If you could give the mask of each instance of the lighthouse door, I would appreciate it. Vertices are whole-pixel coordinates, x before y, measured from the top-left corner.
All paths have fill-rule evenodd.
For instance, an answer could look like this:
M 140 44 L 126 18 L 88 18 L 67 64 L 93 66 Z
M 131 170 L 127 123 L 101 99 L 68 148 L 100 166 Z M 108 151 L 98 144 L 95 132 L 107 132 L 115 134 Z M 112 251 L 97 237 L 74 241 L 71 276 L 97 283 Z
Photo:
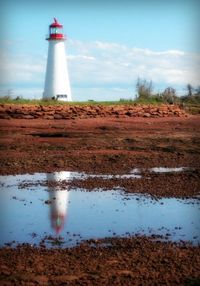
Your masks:
M 68 101 L 68 96 L 66 95 L 57 95 L 57 97 L 56 97 L 58 101 Z

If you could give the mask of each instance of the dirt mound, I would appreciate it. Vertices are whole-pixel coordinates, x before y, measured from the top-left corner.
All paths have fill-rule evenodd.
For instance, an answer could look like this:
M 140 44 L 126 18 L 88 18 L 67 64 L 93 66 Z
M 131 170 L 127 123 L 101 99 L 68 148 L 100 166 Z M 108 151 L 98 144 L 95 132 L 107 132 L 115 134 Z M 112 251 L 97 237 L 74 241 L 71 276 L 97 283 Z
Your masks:
M 62 105 L 56 106 L 28 105 L 6 104 L 2 104 L 0 107 L 0 119 L 8 119 L 12 118 L 19 119 L 33 119 L 37 118 L 46 119 L 63 119 L 86 118 L 109 117 L 113 117 L 117 118 L 122 117 L 167 117 L 176 116 L 180 117 L 186 115 L 185 111 L 178 106 L 174 105 L 161 105 L 157 106 L 153 105 L 111 105 L 107 106 L 103 105 Z

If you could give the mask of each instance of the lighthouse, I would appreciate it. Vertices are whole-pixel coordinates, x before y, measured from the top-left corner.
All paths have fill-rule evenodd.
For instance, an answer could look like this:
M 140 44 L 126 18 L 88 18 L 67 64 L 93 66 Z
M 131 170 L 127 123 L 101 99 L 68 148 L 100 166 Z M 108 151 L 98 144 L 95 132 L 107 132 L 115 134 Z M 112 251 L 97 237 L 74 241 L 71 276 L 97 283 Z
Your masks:
M 49 26 L 49 31 L 48 35 L 46 39 L 49 43 L 48 52 L 46 71 L 45 83 L 43 95 L 43 99 L 52 99 L 64 101 L 72 101 L 70 84 L 68 72 L 66 55 L 65 52 L 65 43 L 64 43 L 66 39 L 63 33 L 63 26 L 58 22 L 56 18 L 54 18 L 54 22 Z

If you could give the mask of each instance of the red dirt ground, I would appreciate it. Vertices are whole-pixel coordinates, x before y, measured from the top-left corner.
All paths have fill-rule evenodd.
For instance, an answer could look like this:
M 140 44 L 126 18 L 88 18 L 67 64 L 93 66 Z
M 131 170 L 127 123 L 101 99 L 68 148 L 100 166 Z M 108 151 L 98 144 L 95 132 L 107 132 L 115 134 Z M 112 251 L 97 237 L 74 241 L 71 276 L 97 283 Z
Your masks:
M 8 248 L 0 249 L 0 278 L 1 285 L 25 285 L 29 286 L 36 285 L 114 285 L 122 285 L 126 286 L 131 285 L 199 285 L 200 279 L 200 248 L 195 248 L 191 246 L 183 244 L 178 246 L 172 243 L 156 242 L 146 238 L 106 239 L 103 242 L 108 244 L 108 247 L 102 246 L 101 241 L 94 241 L 82 244 L 78 247 L 70 249 L 48 249 L 34 248 L 30 246 L 21 246 L 16 249 Z
M 192 167 L 192 171 L 176 174 L 151 175 L 151 181 L 147 178 L 149 174 L 145 171 L 142 180 L 119 180 L 117 184 L 126 187 L 128 192 L 150 193 L 155 196 L 189 197 L 199 195 L 200 185 L 199 177 L 200 171 L 200 116 L 147 118 L 137 117 L 121 117 L 115 118 L 107 116 L 103 118 L 71 119 L 67 120 L 23 119 L 2 119 L 0 125 L 0 171 L 1 175 L 40 172 L 49 172 L 66 170 L 108 174 L 128 174 L 133 168 L 172 167 Z M 16 249 L 5 247 L 0 249 L 0 285 L 200 285 L 200 246 L 177 245 L 173 243 L 156 242 L 151 239 L 134 237 L 125 239 L 113 239 L 102 241 L 110 244 L 106 247 L 98 242 L 87 243 L 73 249 L 53 250 L 20 246 Z M 99 180 L 71 182 L 75 185 L 87 187 L 89 189 L 95 187 L 111 188 L 116 182 L 111 181 L 103 182 Z
M 134 185 L 132 180 L 118 180 L 117 184 L 126 188 L 130 192 L 149 193 L 160 196 L 170 196 L 181 197 L 194 196 L 199 194 L 200 184 L 199 180 L 200 168 L 200 151 L 199 147 L 200 139 L 200 116 L 182 117 L 146 118 L 97 118 L 69 120 L 45 120 L 37 119 L 29 120 L 19 119 L 1 120 L 0 131 L 1 136 L 0 143 L 0 174 L 8 174 L 61 171 L 63 170 L 74 171 L 84 171 L 92 173 L 117 174 L 123 174 L 128 173 L 135 168 L 170 167 L 190 167 L 195 169 L 184 173 L 168 174 L 152 174 L 149 181 L 149 174 L 144 175 L 142 180 L 134 180 Z M 73 182 L 78 186 L 84 186 L 88 188 L 100 187 L 109 188 L 116 184 L 116 180 L 104 181 L 96 179 L 78 182 Z

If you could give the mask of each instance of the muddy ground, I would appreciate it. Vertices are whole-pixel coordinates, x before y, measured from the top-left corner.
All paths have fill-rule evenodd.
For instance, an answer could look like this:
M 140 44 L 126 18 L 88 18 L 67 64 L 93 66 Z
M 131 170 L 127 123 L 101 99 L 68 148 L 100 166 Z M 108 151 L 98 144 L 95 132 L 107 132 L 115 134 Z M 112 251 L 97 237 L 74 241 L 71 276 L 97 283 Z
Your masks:
M 200 116 L 182 117 L 142 118 L 132 117 L 134 118 L 98 118 L 67 120 L 45 120 L 37 119 L 29 120 L 19 119 L 1 120 L 0 127 L 0 132 L 1 136 L 0 143 L 0 174 L 14 174 L 40 172 L 47 172 L 67 170 L 70 171 L 84 171 L 88 173 L 105 174 L 126 174 L 130 172 L 135 168 L 141 168 L 144 174 L 141 180 L 116 180 L 104 181 L 96 179 L 77 182 L 73 185 L 86 187 L 89 189 L 96 187 L 103 187 L 107 189 L 115 185 L 121 186 L 126 188 L 128 192 L 147 193 L 159 196 L 169 196 L 180 197 L 195 196 L 199 194 L 200 184 L 199 178 L 200 172 Z M 148 174 L 148 169 L 153 167 L 191 167 L 191 169 L 184 173 Z
M 157 118 L 129 117 L 116 117 L 58 120 L 32 119 L 2 119 L 0 123 L 0 175 L 42 172 L 65 171 L 84 171 L 88 173 L 105 174 L 128 174 L 135 168 L 141 168 L 144 174 L 142 179 L 132 180 L 118 180 L 117 185 L 126 188 L 128 192 L 149 193 L 154 196 L 181 197 L 195 197 L 199 195 L 200 185 L 199 175 L 200 171 L 200 116 L 190 116 L 186 117 L 161 117 Z M 5 247 L 0 249 L 0 261 L 1 285 L 200 285 L 200 251 L 198 246 L 177 245 L 173 243 L 156 242 L 151 239 L 134 237 L 127 239 L 111 239 L 102 245 L 96 242 L 84 244 L 77 248 L 61 250 L 51 250 L 20 246 L 16 249 Z M 100 187 L 111 189 L 117 181 L 88 180 L 84 181 L 74 181 L 71 185 L 89 188 Z M 183 173 L 155 174 L 149 174 L 147 169 L 154 167 L 192 167 L 187 171 Z
M 141 238 L 113 239 L 106 239 L 102 241 L 91 241 L 71 249 L 53 249 L 49 250 L 36 248 L 29 246 L 18 247 L 17 249 L 8 248 L 0 249 L 0 257 L 1 285 L 92 285 L 176 285 L 199 285 L 200 248 L 195 249 L 191 246 L 183 244 L 178 246 L 168 242 L 158 242 L 142 237 Z M 103 243 L 108 246 L 102 246 Z

